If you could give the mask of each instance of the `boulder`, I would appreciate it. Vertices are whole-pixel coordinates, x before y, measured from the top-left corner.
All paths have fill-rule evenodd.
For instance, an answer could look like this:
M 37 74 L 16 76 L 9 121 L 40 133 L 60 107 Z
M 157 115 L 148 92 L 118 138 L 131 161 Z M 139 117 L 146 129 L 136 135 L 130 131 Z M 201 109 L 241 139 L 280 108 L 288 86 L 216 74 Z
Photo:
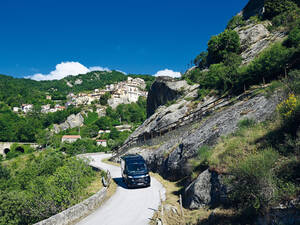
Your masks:
M 196 180 L 191 183 L 185 190 L 184 197 L 184 204 L 186 208 L 192 209 L 196 209 L 206 207 L 214 207 L 220 205 L 221 203 L 225 203 L 227 189 L 223 181 L 222 177 L 217 174 L 216 172 L 212 172 L 207 169 L 198 176 Z

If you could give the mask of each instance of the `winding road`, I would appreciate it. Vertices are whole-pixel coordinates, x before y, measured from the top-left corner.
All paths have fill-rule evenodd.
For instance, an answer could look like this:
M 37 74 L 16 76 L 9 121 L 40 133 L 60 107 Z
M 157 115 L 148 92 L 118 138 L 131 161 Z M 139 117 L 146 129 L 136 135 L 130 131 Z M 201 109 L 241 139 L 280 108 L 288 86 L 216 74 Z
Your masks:
M 121 175 L 121 171 L 119 167 L 108 164 L 102 162 L 103 159 L 111 157 L 109 154 L 94 154 L 85 157 L 91 159 L 91 165 L 101 168 L 105 170 L 109 170 L 114 180 L 118 185 L 117 189 L 114 195 L 90 215 L 81 220 L 77 225 L 145 225 L 149 223 L 154 213 L 158 208 L 160 204 L 160 192 L 164 197 L 165 190 L 162 185 L 155 178 L 151 177 L 151 187 L 135 189 L 127 189 L 126 185 L 122 182 Z

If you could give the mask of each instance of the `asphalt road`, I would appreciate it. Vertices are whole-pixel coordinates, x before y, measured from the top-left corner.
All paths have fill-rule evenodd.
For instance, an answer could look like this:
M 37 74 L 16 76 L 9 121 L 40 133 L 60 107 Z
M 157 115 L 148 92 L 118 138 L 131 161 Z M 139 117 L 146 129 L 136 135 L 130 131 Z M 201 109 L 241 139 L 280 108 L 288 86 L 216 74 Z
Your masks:
M 160 204 L 160 192 L 164 196 L 165 191 L 162 185 L 155 179 L 151 176 L 151 186 L 147 188 L 127 189 L 126 185 L 122 182 L 121 175 L 121 168 L 108 164 L 102 162 L 103 159 L 110 157 L 110 155 L 100 154 L 96 154 L 88 157 L 92 160 L 90 164 L 92 164 L 106 170 L 109 170 L 113 178 L 118 185 L 117 189 L 114 195 L 95 211 L 91 214 L 85 218 L 80 221 L 77 225 L 145 225 L 149 223 L 154 213 L 158 208 Z

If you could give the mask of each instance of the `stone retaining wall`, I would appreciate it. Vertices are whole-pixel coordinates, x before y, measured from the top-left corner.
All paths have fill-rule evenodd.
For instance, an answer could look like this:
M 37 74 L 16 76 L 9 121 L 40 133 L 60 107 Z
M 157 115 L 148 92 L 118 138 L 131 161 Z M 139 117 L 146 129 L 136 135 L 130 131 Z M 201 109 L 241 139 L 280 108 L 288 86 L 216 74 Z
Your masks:
M 99 191 L 95 194 L 82 202 L 75 205 L 63 211 L 62 212 L 52 216 L 49 218 L 39 222 L 33 225 L 66 225 L 70 224 L 79 219 L 85 216 L 86 216 L 98 207 L 104 200 L 106 196 L 107 192 L 107 187 L 104 187 Z M 97 167 L 91 166 L 97 170 L 102 169 Z M 83 154 L 85 155 L 80 155 L 79 157 L 83 156 L 87 156 L 90 154 Z

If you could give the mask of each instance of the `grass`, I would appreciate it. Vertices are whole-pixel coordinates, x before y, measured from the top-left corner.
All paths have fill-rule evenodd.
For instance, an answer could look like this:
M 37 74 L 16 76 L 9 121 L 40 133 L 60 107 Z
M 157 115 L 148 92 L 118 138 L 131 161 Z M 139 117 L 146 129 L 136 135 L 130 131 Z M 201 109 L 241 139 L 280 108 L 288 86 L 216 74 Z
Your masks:
M 183 212 L 184 216 L 181 215 L 181 210 L 179 202 L 179 194 L 183 187 L 180 183 L 180 181 L 174 182 L 168 181 L 164 179 L 158 174 L 154 173 L 150 173 L 150 175 L 159 181 L 163 185 L 166 190 L 166 199 L 160 207 L 159 211 L 156 211 L 149 225 L 156 225 L 156 220 L 159 219 L 163 221 L 163 224 L 173 225 L 196 224 L 199 218 L 203 219 L 207 219 L 211 212 L 211 210 L 207 209 L 190 210 L 183 208 Z M 169 211 L 164 210 L 164 214 L 162 217 L 162 210 L 161 212 L 162 206 L 170 205 L 176 209 L 177 213 L 171 211 L 167 212 Z
M 280 123 L 275 121 L 274 123 L 261 123 L 255 125 L 248 121 L 243 121 L 239 123 L 240 127 L 234 134 L 222 138 L 219 142 L 214 148 L 212 153 L 208 160 L 207 160 L 210 167 L 218 168 L 219 171 L 227 172 L 228 168 L 233 167 L 238 164 L 241 159 L 245 158 L 249 155 L 255 153 L 261 148 L 260 143 L 255 143 L 260 139 L 266 136 L 270 131 L 270 130 L 274 130 L 280 126 Z
M 82 198 L 84 199 L 91 196 L 96 193 L 103 188 L 102 179 L 102 175 L 101 171 L 98 171 L 96 174 L 95 178 L 94 179 L 90 184 L 84 191 L 85 195 L 86 196 Z

